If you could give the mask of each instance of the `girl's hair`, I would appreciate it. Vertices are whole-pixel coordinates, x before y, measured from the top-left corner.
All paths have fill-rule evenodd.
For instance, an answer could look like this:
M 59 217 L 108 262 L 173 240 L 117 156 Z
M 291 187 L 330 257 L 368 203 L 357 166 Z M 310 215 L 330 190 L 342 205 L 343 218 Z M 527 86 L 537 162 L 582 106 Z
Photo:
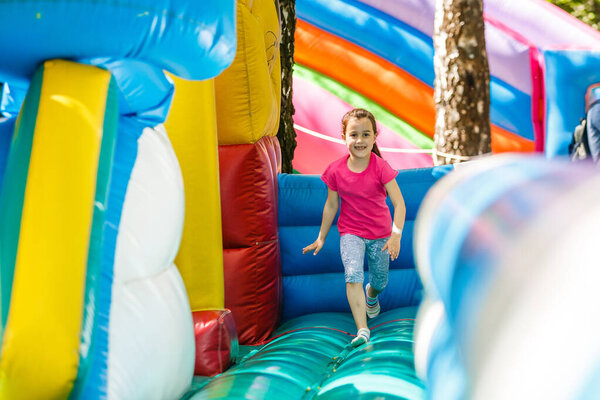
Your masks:
M 360 119 L 364 118 L 368 118 L 372 125 L 374 134 L 376 135 L 378 134 L 376 122 L 374 115 L 370 112 L 364 109 L 360 108 L 355 108 L 345 114 L 342 118 L 342 133 L 345 134 L 348 121 L 353 118 Z M 372 151 L 378 156 L 382 158 L 381 154 L 376 143 L 374 143 Z

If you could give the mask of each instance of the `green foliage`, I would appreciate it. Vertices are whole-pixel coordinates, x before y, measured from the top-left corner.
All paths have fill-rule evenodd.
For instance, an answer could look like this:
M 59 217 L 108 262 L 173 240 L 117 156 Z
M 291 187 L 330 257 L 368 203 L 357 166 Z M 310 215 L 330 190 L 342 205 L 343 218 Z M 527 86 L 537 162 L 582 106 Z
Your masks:
M 600 31 L 600 0 L 547 0 L 556 5 L 582 21 L 587 24 Z

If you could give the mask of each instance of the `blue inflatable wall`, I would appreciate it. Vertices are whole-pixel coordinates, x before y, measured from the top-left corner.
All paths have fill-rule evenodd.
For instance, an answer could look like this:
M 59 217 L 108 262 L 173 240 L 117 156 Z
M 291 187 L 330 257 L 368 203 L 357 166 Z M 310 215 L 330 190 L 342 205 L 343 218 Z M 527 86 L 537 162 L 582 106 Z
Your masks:
M 600 82 L 600 50 L 545 50 L 544 55 L 546 74 L 545 86 L 546 94 L 546 154 L 550 157 L 554 157 L 568 154 L 568 146 L 571 141 L 574 129 L 579 123 L 581 118 L 585 118 L 585 94 L 588 87 L 593 84 Z

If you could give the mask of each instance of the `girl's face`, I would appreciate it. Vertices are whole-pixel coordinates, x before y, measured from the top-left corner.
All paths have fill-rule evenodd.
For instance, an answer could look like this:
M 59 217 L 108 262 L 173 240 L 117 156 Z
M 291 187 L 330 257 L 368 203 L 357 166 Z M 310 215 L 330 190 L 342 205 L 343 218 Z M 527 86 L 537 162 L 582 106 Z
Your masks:
M 367 118 L 351 118 L 347 123 L 345 131 L 342 136 L 352 157 L 362 159 L 370 157 L 370 156 L 376 137 L 371 121 Z

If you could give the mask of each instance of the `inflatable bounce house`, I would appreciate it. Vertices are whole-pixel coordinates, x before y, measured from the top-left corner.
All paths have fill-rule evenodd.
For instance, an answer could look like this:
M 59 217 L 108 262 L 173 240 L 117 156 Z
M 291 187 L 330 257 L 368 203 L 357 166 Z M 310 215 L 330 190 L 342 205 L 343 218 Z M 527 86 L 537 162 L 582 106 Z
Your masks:
M 298 0 L 294 84 L 298 145 L 293 167 L 302 174 L 280 174 L 281 155 L 276 135 L 279 123 L 281 83 L 279 48 L 281 34 L 277 0 L 5 1 L 0 2 L 0 338 L 0 399 L 420 399 L 508 398 L 593 399 L 600 393 L 600 331 L 597 257 L 592 254 L 600 237 L 599 176 L 595 167 L 562 161 L 578 118 L 583 117 L 585 89 L 600 80 L 600 35 L 543 0 L 485 0 L 486 37 L 491 73 L 493 151 L 531 154 L 496 155 L 455 167 L 431 167 L 434 122 L 433 85 L 433 0 Z M 380 124 L 379 144 L 384 157 L 396 168 L 407 211 L 400 257 L 391 263 L 389 285 L 380 297 L 382 313 L 370 322 L 372 342 L 352 349 L 355 328 L 346 299 L 336 226 L 317 257 L 300 254 L 318 232 L 327 189 L 318 177 L 328 163 L 345 153 L 340 140 L 340 115 L 356 105 L 372 109 Z

